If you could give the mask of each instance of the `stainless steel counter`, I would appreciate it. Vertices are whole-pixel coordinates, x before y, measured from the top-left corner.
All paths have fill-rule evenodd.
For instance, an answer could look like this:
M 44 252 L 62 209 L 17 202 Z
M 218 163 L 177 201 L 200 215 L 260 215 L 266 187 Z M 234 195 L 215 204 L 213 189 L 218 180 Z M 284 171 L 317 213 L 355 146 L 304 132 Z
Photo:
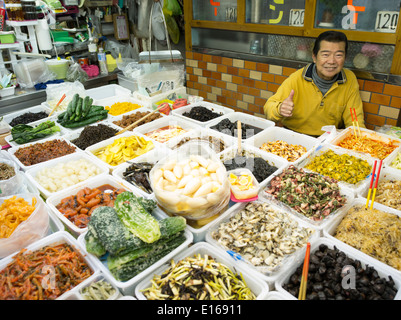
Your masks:
M 35 88 L 28 89 L 16 89 L 15 95 L 7 97 L 0 99 L 0 116 L 16 111 L 35 106 L 40 105 L 41 103 L 46 101 L 46 90 L 35 90 Z M 84 84 L 85 89 L 89 89 L 98 87 L 109 84 L 111 82 L 117 80 L 117 71 L 116 71 L 103 76 L 102 75 L 88 80 Z

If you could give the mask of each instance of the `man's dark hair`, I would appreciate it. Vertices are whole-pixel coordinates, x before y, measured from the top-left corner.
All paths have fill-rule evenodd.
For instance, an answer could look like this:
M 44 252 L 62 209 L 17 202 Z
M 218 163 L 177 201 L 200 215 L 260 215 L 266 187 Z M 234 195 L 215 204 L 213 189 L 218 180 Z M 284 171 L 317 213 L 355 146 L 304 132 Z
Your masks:
M 348 40 L 346 36 L 343 32 L 335 31 L 328 31 L 321 33 L 317 38 L 315 42 L 313 50 L 313 54 L 316 56 L 317 55 L 320 48 L 320 42 L 324 40 L 330 42 L 345 42 L 345 54 L 347 54 L 348 48 Z

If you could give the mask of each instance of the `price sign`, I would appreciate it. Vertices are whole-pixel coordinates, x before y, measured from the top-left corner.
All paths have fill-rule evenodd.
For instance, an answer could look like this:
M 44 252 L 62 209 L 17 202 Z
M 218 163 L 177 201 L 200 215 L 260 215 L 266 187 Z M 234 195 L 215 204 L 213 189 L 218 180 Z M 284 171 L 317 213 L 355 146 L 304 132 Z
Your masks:
M 399 12 L 395 11 L 378 11 L 377 14 L 376 18 L 375 31 L 380 32 L 395 33 L 397 26 L 398 22 Z
M 292 9 L 290 10 L 289 21 L 289 26 L 295 26 L 300 27 L 304 26 L 304 16 L 305 10 L 303 9 Z
M 226 21 L 231 22 L 236 22 L 237 18 L 237 8 L 235 7 L 227 7 L 225 13 L 226 11 Z

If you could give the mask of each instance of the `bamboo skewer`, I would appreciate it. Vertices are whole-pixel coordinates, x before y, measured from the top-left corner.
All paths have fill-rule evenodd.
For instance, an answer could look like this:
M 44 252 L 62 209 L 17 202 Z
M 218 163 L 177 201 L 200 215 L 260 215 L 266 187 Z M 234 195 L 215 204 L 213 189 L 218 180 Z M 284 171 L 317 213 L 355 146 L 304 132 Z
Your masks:
M 372 175 L 370 183 L 369 192 L 368 190 L 367 200 L 365 208 L 367 209 L 368 207 L 371 194 L 372 189 L 375 176 L 376 167 L 377 163 L 377 160 L 375 160 L 374 166 L 373 168 Z
M 354 133 L 355 137 L 357 137 L 356 128 L 356 126 L 352 110 L 352 108 L 350 108 L 350 112 L 353 126 Z
M 61 103 L 65 98 L 66 96 L 66 94 L 63 94 L 63 95 L 59 101 L 52 110 L 50 114 L 47 116 L 50 117 L 56 109 Z
M 375 186 L 373 190 L 373 194 L 371 203 L 370 208 L 372 211 L 374 202 L 375 197 L 378 184 L 378 182 L 379 178 L 382 165 L 382 161 L 384 160 L 380 160 L 379 168 L 378 169 L 378 173 L 376 177 Z
M 303 267 L 301 282 L 298 298 L 298 300 L 305 300 L 306 296 L 307 284 L 307 280 L 309 267 L 310 253 L 310 243 L 308 242 L 307 244 L 304 262 Z
M 141 118 L 135 122 L 126 127 L 122 130 L 116 133 L 116 135 L 117 135 L 121 134 L 134 127 L 139 123 L 147 118 L 161 109 L 164 106 L 159 106 L 159 107 L 148 114 Z
M 357 127 L 360 138 L 361 137 L 361 133 L 358 121 L 356 112 L 355 108 L 352 108 L 354 113 L 354 117 Z
M 242 148 L 241 144 L 242 140 L 242 134 L 241 121 L 238 120 L 237 123 L 237 131 L 238 147 L 238 155 L 241 155 Z

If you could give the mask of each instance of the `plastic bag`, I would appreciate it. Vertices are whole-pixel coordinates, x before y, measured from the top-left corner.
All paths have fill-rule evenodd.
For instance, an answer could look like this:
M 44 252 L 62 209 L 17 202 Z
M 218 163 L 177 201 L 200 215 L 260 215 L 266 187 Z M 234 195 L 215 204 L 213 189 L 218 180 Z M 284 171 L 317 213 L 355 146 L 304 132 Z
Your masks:
M 73 82 L 74 81 L 78 81 L 82 83 L 86 82 L 89 78 L 88 74 L 83 70 L 79 64 L 75 62 L 76 63 L 71 64 L 67 72 L 66 76 L 66 80 Z
M 36 198 L 35 211 L 30 215 L 28 219 L 19 224 L 9 238 L 0 238 L 0 259 L 24 248 L 35 241 L 40 239 L 47 234 L 49 227 L 49 217 L 44 203 L 40 196 L 34 194 L 28 193 L 26 194 L 16 194 L 17 198 L 24 198 L 24 200 L 30 204 L 32 204 L 32 198 Z M 0 198 L 0 203 L 3 203 L 5 199 L 12 197 L 8 197 Z
M 162 41 L 166 39 L 166 32 L 163 20 L 162 11 L 153 9 L 152 14 L 151 20 L 152 26 L 152 31 L 153 35 L 157 40 Z M 156 3 L 153 4 L 156 5 Z
M 172 16 L 176 15 L 180 15 L 182 14 L 182 10 L 181 7 L 177 1 L 178 0 L 164 0 L 163 9 L 165 12 Z
M 55 73 L 51 72 L 46 64 L 43 59 L 30 59 L 19 62 L 15 67 L 14 70 L 17 78 L 17 81 L 22 88 L 33 88 L 36 84 L 41 83 L 45 83 L 52 80 L 56 79 Z
M 174 17 L 167 13 L 163 11 L 166 22 L 168 32 L 170 37 L 174 44 L 178 44 L 180 36 L 180 31 Z
M 56 112 L 65 110 L 75 94 L 78 93 L 82 97 L 86 97 L 86 92 L 84 87 L 82 83 L 78 81 L 73 82 L 66 82 L 59 84 L 49 84 L 46 89 L 47 100 L 46 101 L 50 108 L 54 109 L 53 108 L 59 101 L 64 93 L 66 96 L 59 106 L 57 107 Z
M 199 142 L 188 142 L 167 156 L 157 162 L 150 172 L 149 176 L 152 189 L 159 205 L 170 215 L 180 215 L 195 223 L 199 227 L 208 221 L 225 210 L 228 205 L 230 198 L 230 191 L 226 168 L 220 160 L 216 153 L 211 149 L 207 143 Z

